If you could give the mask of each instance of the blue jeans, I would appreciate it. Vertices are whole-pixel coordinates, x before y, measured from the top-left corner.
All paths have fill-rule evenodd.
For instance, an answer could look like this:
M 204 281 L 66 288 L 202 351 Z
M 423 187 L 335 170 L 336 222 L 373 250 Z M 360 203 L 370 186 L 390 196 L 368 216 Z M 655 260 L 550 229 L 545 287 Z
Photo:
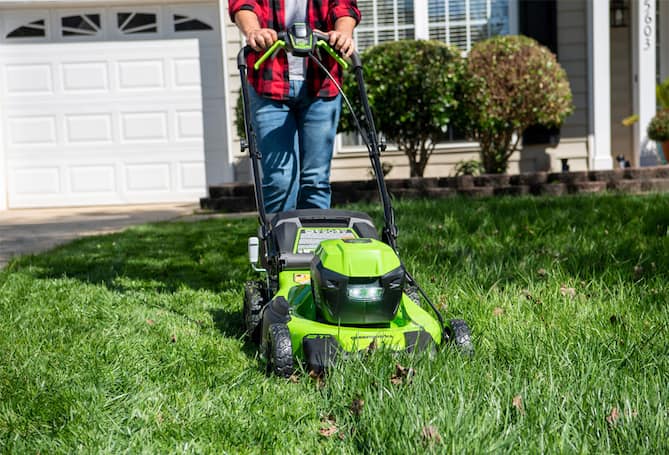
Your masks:
M 311 97 L 307 94 L 307 84 L 303 81 L 290 81 L 289 100 L 278 101 L 260 97 L 251 86 L 249 90 L 253 125 L 262 158 L 262 188 L 265 208 L 268 214 L 295 209 L 330 207 L 331 192 L 329 180 L 331 163 L 337 126 L 341 110 L 340 96 L 326 99 Z

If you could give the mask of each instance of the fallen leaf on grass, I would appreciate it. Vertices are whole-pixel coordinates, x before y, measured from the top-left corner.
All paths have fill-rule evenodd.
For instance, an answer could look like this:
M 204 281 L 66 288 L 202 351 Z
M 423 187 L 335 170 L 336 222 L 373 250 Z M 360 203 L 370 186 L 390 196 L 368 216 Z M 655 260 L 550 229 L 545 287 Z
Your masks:
M 406 379 L 406 385 L 411 384 L 413 376 L 415 375 L 415 369 L 411 368 L 404 367 L 398 363 L 396 365 L 396 369 L 395 373 L 391 378 L 391 383 L 395 385 L 399 385 L 403 384 Z
M 363 399 L 359 398 L 355 398 L 352 402 L 349 408 L 351 412 L 355 417 L 360 416 L 364 407 L 365 402 Z
M 155 323 L 155 321 L 151 319 L 147 319 L 146 322 L 149 326 L 153 326 Z
M 512 400 L 512 404 L 517 411 L 522 415 L 525 415 L 525 412 L 522 401 L 522 396 L 520 395 L 515 395 Z
M 288 379 L 291 383 L 295 384 L 299 383 L 299 379 L 297 375 L 293 373 Z
M 324 437 L 328 438 L 336 434 L 339 430 L 336 424 L 335 418 L 331 414 L 321 418 L 321 427 L 319 430 L 319 434 Z
M 537 270 L 537 274 L 541 277 L 545 277 L 548 273 L 546 269 L 542 268 L 541 268 Z
M 571 287 L 567 287 L 567 286 L 563 284 L 560 288 L 560 293 L 564 296 L 575 297 L 576 293 L 576 292 L 575 288 Z
M 423 440 L 427 442 L 434 443 L 441 443 L 442 439 L 436 427 L 431 425 L 423 427 L 421 432 Z
M 311 370 L 309 373 L 309 377 L 313 379 L 315 382 L 318 388 L 323 388 L 325 385 L 324 376 L 323 372 L 316 372 L 315 370 Z
M 493 316 L 498 317 L 503 315 L 504 313 L 504 309 L 499 307 L 495 307 L 493 310 Z
M 606 416 L 606 420 L 609 425 L 615 425 L 617 422 L 620 416 L 617 407 L 613 407 L 610 412 L 609 415 Z

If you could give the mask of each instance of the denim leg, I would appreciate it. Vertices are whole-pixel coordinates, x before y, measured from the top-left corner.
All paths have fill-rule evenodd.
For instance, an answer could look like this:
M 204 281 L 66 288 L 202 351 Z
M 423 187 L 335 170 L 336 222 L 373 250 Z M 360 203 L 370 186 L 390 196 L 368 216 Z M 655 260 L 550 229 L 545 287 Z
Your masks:
M 296 208 L 299 185 L 299 166 L 297 124 L 293 113 L 287 104 L 262 97 L 257 94 L 252 87 L 249 87 L 253 125 L 262 159 L 262 189 L 266 213 L 275 213 Z
M 340 96 L 328 99 L 318 98 L 310 98 L 304 94 L 297 115 L 297 119 L 299 135 L 299 145 L 301 169 L 299 179 L 299 191 L 297 201 L 297 208 L 329 208 L 331 199 L 330 176 L 331 161 L 333 153 L 336 132 L 341 110 L 341 101 Z

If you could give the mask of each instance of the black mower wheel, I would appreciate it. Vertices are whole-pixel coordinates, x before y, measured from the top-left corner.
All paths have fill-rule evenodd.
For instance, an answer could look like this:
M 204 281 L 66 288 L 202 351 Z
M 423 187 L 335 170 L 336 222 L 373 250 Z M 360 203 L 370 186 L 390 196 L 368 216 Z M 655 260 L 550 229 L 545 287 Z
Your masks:
M 471 333 L 470 329 L 465 321 L 460 319 L 450 320 L 450 341 L 453 342 L 456 348 L 462 355 L 470 357 L 474 355 L 474 347 L 471 338 Z
M 268 331 L 265 350 L 265 357 L 267 361 L 267 373 L 276 375 L 283 378 L 288 378 L 294 373 L 294 367 L 292 351 L 292 344 L 289 330 L 286 324 L 280 323 L 276 323 L 269 326 Z
M 262 310 L 267 302 L 265 296 L 265 284 L 260 281 L 250 281 L 245 283 L 245 290 L 243 312 L 246 332 L 252 342 L 259 343 L 260 339 L 260 329 L 262 322 Z

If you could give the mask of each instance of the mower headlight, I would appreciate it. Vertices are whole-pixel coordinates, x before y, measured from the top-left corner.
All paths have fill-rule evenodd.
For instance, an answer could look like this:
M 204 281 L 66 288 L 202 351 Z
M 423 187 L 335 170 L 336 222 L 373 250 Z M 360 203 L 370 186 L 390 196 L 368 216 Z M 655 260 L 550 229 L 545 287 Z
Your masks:
M 375 302 L 381 300 L 383 296 L 383 288 L 375 285 L 349 285 L 347 291 L 347 295 L 350 300 L 356 302 Z

